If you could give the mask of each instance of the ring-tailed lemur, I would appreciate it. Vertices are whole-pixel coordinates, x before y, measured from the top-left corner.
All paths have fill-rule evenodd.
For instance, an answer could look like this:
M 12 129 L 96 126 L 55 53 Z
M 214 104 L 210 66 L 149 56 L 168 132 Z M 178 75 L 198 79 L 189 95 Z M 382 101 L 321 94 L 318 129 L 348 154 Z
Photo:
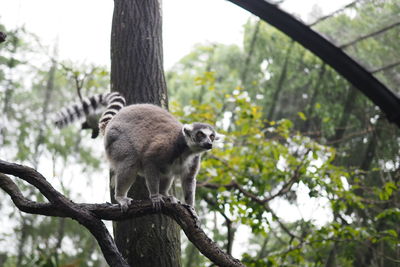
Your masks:
M 211 125 L 203 123 L 196 123 L 183 125 L 172 115 L 167 111 L 157 106 L 149 104 L 135 104 L 124 107 L 125 101 L 120 94 L 111 93 L 105 95 L 92 97 L 82 103 L 93 104 L 93 112 L 99 104 L 108 105 L 100 120 L 100 128 L 104 134 L 104 143 L 107 156 L 115 175 L 115 199 L 120 204 L 123 211 L 127 210 L 132 199 L 127 196 L 128 191 L 135 181 L 138 175 L 144 176 L 153 206 L 156 210 L 160 210 L 163 196 L 173 200 L 173 197 L 169 196 L 169 190 L 175 177 L 180 177 L 184 194 L 185 202 L 194 208 L 196 181 L 196 176 L 200 166 L 201 155 L 212 148 L 214 142 L 220 139 L 222 135 L 218 134 Z M 83 106 L 74 106 L 61 114 L 70 114 L 69 118 L 60 117 L 58 121 L 62 122 L 62 126 L 78 117 L 79 111 L 85 109 Z

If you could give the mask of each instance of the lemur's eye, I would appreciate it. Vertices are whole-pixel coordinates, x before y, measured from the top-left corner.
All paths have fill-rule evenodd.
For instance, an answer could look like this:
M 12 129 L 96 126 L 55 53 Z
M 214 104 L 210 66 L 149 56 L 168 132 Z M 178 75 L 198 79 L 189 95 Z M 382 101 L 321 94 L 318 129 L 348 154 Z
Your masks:
M 205 138 L 205 134 L 202 132 L 197 132 L 196 137 L 197 139 L 201 139 Z
M 214 133 L 213 135 L 212 133 L 210 136 L 211 141 L 214 141 L 215 137 Z

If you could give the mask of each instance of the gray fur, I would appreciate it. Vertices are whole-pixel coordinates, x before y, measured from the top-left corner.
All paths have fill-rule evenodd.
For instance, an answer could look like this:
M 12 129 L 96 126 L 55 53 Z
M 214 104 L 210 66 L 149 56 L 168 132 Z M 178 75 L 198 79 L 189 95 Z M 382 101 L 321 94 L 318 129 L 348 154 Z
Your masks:
M 99 121 L 100 131 L 105 134 L 104 141 L 106 153 L 114 172 L 115 198 L 125 212 L 132 199 L 127 197 L 127 193 L 138 175 L 144 176 L 151 200 L 155 209 L 159 210 L 164 196 L 175 202 L 173 197 L 169 195 L 169 190 L 175 177 L 179 177 L 181 179 L 185 202 L 193 207 L 195 198 L 196 178 L 200 165 L 201 154 L 212 148 L 214 141 L 219 139 L 220 135 L 209 124 L 197 123 L 183 125 L 167 111 L 154 105 L 146 104 L 138 104 L 125 107 L 125 99 L 117 92 L 86 97 L 81 103 L 75 104 L 59 112 L 55 121 L 56 126 L 63 127 L 84 116 L 88 119 L 84 127 L 91 122 L 90 118 L 96 114 L 101 107 L 107 106 Z
M 105 129 L 105 147 L 107 156 L 115 173 L 115 198 L 125 212 L 132 199 L 127 197 L 127 193 L 138 175 L 144 176 L 151 200 L 155 209 L 159 210 L 163 201 L 163 196 L 170 198 L 169 191 L 174 177 L 180 177 L 186 203 L 193 207 L 196 184 L 196 176 L 200 166 L 200 160 L 201 154 L 210 149 L 217 134 L 211 125 L 196 123 L 183 126 L 177 119 L 164 109 L 150 104 L 138 104 L 125 107 L 112 117 Z

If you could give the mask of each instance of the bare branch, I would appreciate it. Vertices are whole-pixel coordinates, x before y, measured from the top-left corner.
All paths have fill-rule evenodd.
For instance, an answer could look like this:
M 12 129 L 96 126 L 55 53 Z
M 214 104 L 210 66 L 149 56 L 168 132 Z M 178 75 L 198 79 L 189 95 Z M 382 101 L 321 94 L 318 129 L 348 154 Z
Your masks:
M 303 240 L 301 238 L 292 233 L 269 206 L 268 203 L 272 200 L 279 196 L 283 195 L 289 192 L 292 187 L 300 178 L 300 170 L 304 163 L 311 149 L 308 149 L 303 155 L 301 162 L 297 166 L 291 178 L 286 182 L 284 184 L 278 192 L 268 197 L 263 198 L 259 198 L 259 197 L 243 188 L 240 184 L 235 181 L 225 185 L 211 184 L 207 182 L 203 183 L 199 183 L 198 186 L 201 186 L 212 189 L 217 189 L 221 187 L 225 187 L 227 189 L 236 189 L 244 195 L 260 205 L 268 212 L 272 215 L 283 231 L 289 235 L 293 239 L 295 238 L 299 240 Z M 228 163 L 215 157 L 213 158 L 219 160 L 226 166 L 230 168 Z
M 107 262 L 110 266 L 123 267 L 127 267 L 129 266 L 116 247 L 115 243 L 103 222 L 92 214 L 91 212 L 72 202 L 52 187 L 40 173 L 33 169 L 25 166 L 7 162 L 0 160 L 0 172 L 16 176 L 35 186 L 50 202 L 50 204 L 55 211 L 63 213 L 62 217 L 69 217 L 77 221 L 88 229 L 96 239 L 100 247 Z M 37 204 L 38 206 L 43 208 L 43 204 L 32 202 L 25 199 L 12 181 L 7 176 L 3 175 L 0 177 L 1 183 L 1 187 L 8 193 L 9 193 L 15 203 L 28 205 L 30 213 L 34 213 L 35 209 L 33 207 Z M 56 216 L 54 214 L 50 216 Z
M 200 226 L 200 222 L 190 206 L 178 203 L 169 203 L 167 202 L 163 204 L 161 212 L 175 220 L 181 227 L 188 239 L 198 248 L 201 253 L 217 265 L 220 266 L 243 266 L 239 261 L 221 250 L 205 233 Z M 117 221 L 146 215 L 156 213 L 153 208 L 151 201 L 145 201 L 135 200 L 129 207 L 128 211 L 126 213 L 122 213 L 119 205 L 106 203 L 107 204 L 78 204 L 83 208 L 89 210 L 97 216 L 95 217 L 105 220 L 110 220 Z
M 234 232 L 233 221 L 228 217 L 224 211 L 224 207 L 220 208 L 215 200 L 210 198 L 206 196 L 204 199 L 206 202 L 208 204 L 212 206 L 224 217 L 227 229 L 227 239 L 226 250 L 229 255 L 233 254 L 232 253 L 232 250 L 234 238 Z
M 59 63 L 66 73 L 69 73 L 75 83 L 75 87 L 81 104 L 84 105 L 84 99 L 82 95 L 82 90 L 87 79 L 89 77 L 94 74 L 97 69 L 98 68 L 92 68 L 91 71 L 85 72 L 82 75 L 81 74 L 70 67 L 66 66 L 65 64 Z M 82 129 L 90 129 L 92 130 L 92 134 L 91 138 L 96 138 L 99 134 L 98 122 L 98 118 L 96 118 L 94 122 L 90 115 L 89 116 L 89 111 L 84 109 L 85 116 L 86 120 L 82 125 Z
M 104 204 L 81 204 L 72 202 L 52 187 L 40 173 L 33 169 L 25 166 L 7 162 L 0 160 L 0 187 L 10 195 L 15 205 L 21 210 L 25 212 L 50 216 L 67 217 L 74 219 L 87 228 L 94 236 L 98 242 L 107 261 L 110 266 L 117 267 L 121 266 L 125 267 L 129 266 L 118 251 L 112 238 L 105 226 L 102 220 L 123 220 L 155 213 L 151 201 L 134 201 L 130 206 L 128 212 L 122 213 L 119 205 L 106 203 Z M 225 253 L 207 236 L 201 228 L 198 218 L 194 211 L 190 206 L 177 203 L 164 203 L 161 212 L 175 220 L 181 227 L 190 241 L 198 248 L 200 252 L 213 262 L 219 266 L 244 266 L 240 261 Z M 10 174 L 20 178 L 35 186 L 51 203 L 39 203 L 26 199 L 13 181 L 8 177 L 2 173 Z
M 5 162 L 7 161 L 0 160 L 0 172 L 5 174 L 9 174 L 20 178 L 24 180 L 34 186 L 52 203 L 60 203 L 60 201 L 65 202 L 69 201 L 65 197 L 51 186 L 42 175 L 35 170 L 29 167 L 13 163 Z
M 276 193 L 262 199 L 250 192 L 244 189 L 240 184 L 235 181 L 225 185 L 213 184 L 207 182 L 199 183 L 198 182 L 197 186 L 204 187 L 212 189 L 217 189 L 221 187 L 225 187 L 226 189 L 230 189 L 234 188 L 238 190 L 243 194 L 258 203 L 262 205 L 274 199 L 279 196 L 281 196 L 289 192 L 292 187 L 300 178 L 300 170 L 304 163 L 308 154 L 312 149 L 308 149 L 303 155 L 301 162 L 297 166 L 290 180 L 283 184 L 280 190 Z M 242 176 L 252 176 L 249 174 L 243 173 L 236 170 L 230 167 L 229 163 L 219 158 L 211 156 L 212 158 L 217 160 L 224 164 L 224 166 L 229 168 L 232 171 L 236 172 Z
M 59 210 L 55 209 L 54 205 L 49 203 L 40 203 L 28 200 L 29 199 L 25 198 L 15 183 L 7 176 L 1 173 L 0 174 L 0 187 L 9 195 L 10 195 L 13 202 L 17 207 L 20 210 L 27 213 L 44 215 L 49 216 L 66 217 L 65 213 Z

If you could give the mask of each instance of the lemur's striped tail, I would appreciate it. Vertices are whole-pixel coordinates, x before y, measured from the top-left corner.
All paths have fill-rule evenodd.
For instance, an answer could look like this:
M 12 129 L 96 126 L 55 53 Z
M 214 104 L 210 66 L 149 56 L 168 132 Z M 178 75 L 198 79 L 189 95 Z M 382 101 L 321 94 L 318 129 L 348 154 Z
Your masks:
M 126 102 L 124 97 L 118 93 L 114 92 L 115 93 L 110 93 L 110 94 L 107 101 L 107 107 L 103 114 L 102 115 L 99 121 L 99 128 L 101 133 L 104 134 L 105 129 L 108 123 L 119 111 L 121 109 L 125 106 Z
M 111 119 L 121 108 L 125 106 L 125 100 L 120 94 L 116 92 L 107 93 L 95 95 L 88 98 L 84 98 L 81 103 L 76 103 L 70 106 L 65 108 L 57 114 L 54 123 L 58 128 L 62 128 L 81 118 L 86 116 L 91 115 L 98 113 L 101 109 L 107 106 L 107 110 L 102 115 L 101 121 L 103 121 L 104 117 L 111 107 L 112 107 L 113 114 L 107 121 Z

